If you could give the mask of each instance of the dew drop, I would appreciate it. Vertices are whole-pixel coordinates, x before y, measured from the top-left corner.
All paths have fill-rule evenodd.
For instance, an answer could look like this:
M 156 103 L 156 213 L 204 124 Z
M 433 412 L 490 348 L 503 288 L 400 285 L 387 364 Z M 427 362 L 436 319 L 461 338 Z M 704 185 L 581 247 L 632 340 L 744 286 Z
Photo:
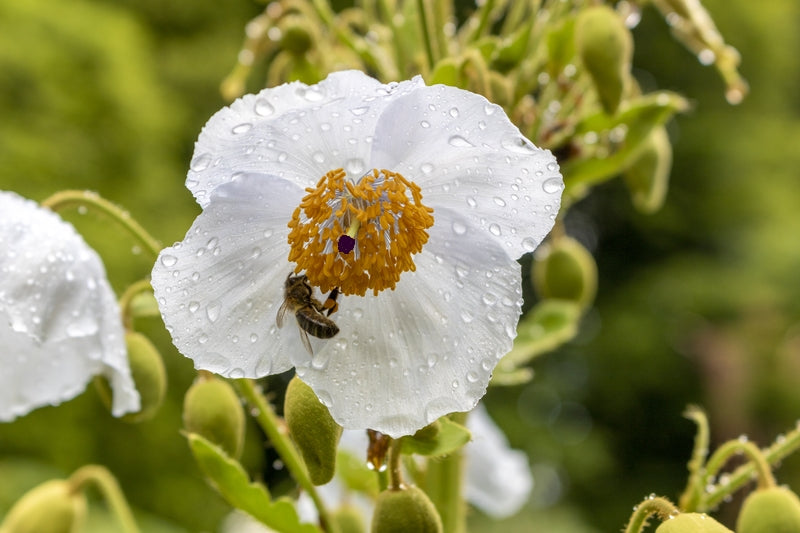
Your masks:
M 162 265 L 169 268 L 170 267 L 174 266 L 177 262 L 178 261 L 177 257 L 169 254 L 163 254 L 161 257 L 161 261 Z
M 325 157 L 323 153 L 320 151 L 316 151 L 312 156 L 313 160 L 318 163 L 322 163 L 325 161 Z
M 466 225 L 459 221 L 453 221 L 452 226 L 453 232 L 457 234 L 458 235 L 463 235 L 466 233 L 467 229 Z
M 257 334 L 253 333 L 250 336 L 250 342 L 253 343 L 257 342 L 259 338 Z
M 485 130 L 487 126 L 485 121 L 482 120 L 478 122 L 478 125 L 479 129 L 484 130 Z
M 473 208 L 477 206 L 477 202 L 475 198 L 471 196 L 469 196 L 465 199 L 470 208 L 471 207 Z
M 266 98 L 262 97 L 256 99 L 255 103 L 254 108 L 255 113 L 260 116 L 267 116 L 272 115 L 275 111 L 274 107 L 270 104 Z
M 528 237 L 522 240 L 522 245 L 524 249 L 528 252 L 532 252 L 533 251 L 537 248 L 538 244 L 535 239 Z
M 245 133 L 251 130 L 253 126 L 251 123 L 242 123 L 235 126 L 233 127 L 231 131 L 234 135 L 237 135 Z
M 489 231 L 495 236 L 500 236 L 502 232 L 500 226 L 494 223 L 489 226 Z
M 474 319 L 474 315 L 467 310 L 462 310 L 460 314 L 460 317 L 462 321 L 466 324 L 471 323 Z
M 354 108 L 350 110 L 353 115 L 359 116 L 363 115 L 369 110 L 369 106 L 364 106 L 360 107 Z
M 491 104 L 487 104 L 485 105 L 484 106 L 484 113 L 488 116 L 490 116 L 494 114 L 497 108 L 497 106 Z
M 434 165 L 430 163 L 424 163 L 420 166 L 420 170 L 424 173 L 422 174 L 428 175 L 432 173 L 434 169 Z
M 504 199 L 500 197 L 495 196 L 493 199 L 494 203 L 499 206 L 501 207 L 505 207 L 506 205 L 506 203 Z
M 449 145 L 456 147 L 473 147 L 474 145 L 462 136 L 458 135 L 453 135 L 448 139 Z
M 475 383 L 478 381 L 479 377 L 474 371 L 469 371 L 466 375 L 466 377 L 467 381 L 471 383 Z
M 354 158 L 347 160 L 345 167 L 347 172 L 351 174 L 360 176 L 364 171 L 364 163 L 362 159 L 358 158 Z
M 420 126 L 424 128 L 430 128 L 430 123 L 427 121 L 424 120 L 420 122 Z
M 530 154 L 536 153 L 537 149 L 522 137 L 518 136 L 509 136 L 501 139 L 501 146 L 510 151 L 516 153 L 529 155 Z
M 456 107 L 452 107 L 448 112 L 451 117 L 456 118 L 459 116 L 459 111 Z
M 487 292 L 482 295 L 482 299 L 483 303 L 487 305 L 492 306 L 497 303 L 497 296 L 491 292 Z
M 457 380 L 453 380 L 452 384 L 451 384 L 453 389 L 457 389 L 459 386 L 459 381 Z
M 208 336 L 204 334 L 201 334 L 198 338 L 198 342 L 201 344 L 205 344 L 208 340 Z
M 288 154 L 285 152 L 280 152 L 277 158 L 278 162 L 285 162 L 288 158 Z
M 563 183 L 560 178 L 550 178 L 543 183 L 542 187 L 545 192 L 549 194 L 553 194 L 557 193 L 561 191 L 563 187 Z
M 195 301 L 193 301 L 188 304 L 188 309 L 191 313 L 195 313 L 199 308 L 200 306 L 199 302 Z
M 192 160 L 190 164 L 190 169 L 196 172 L 202 171 L 208 168 L 212 160 L 212 155 L 208 153 L 204 153 L 199 155 Z
M 556 162 L 551 162 L 547 164 L 547 170 L 551 172 L 556 172 L 559 170 L 558 165 Z
M 219 318 L 220 314 L 220 310 L 221 306 L 218 302 L 212 302 L 207 305 L 206 310 L 206 314 L 209 321 L 213 323 Z

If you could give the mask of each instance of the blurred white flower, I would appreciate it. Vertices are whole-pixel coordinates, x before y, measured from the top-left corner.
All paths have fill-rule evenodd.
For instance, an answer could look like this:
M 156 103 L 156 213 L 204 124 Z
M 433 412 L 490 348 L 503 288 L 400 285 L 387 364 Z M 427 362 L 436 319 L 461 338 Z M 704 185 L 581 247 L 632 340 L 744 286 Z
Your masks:
M 56 405 L 81 393 L 93 376 L 101 374 L 107 377 L 114 391 L 112 411 L 115 417 L 139 409 L 139 396 L 130 375 L 119 309 L 100 258 L 77 233 L 72 226 L 50 211 L 13 193 L 0 192 L 0 363 L 0 421 L 10 421 L 44 405 Z
M 471 410 L 485 392 L 491 373 L 499 359 L 511 349 L 520 313 L 521 299 L 519 256 L 534 249 L 552 227 L 564 186 L 554 156 L 525 140 L 500 107 L 475 94 L 448 86 L 426 87 L 421 78 L 384 85 L 358 71 L 336 72 L 315 86 L 291 83 L 241 98 L 211 117 L 199 137 L 186 184 L 203 209 L 183 241 L 163 251 L 153 270 L 152 281 L 164 320 L 177 348 L 200 368 L 230 377 L 260 377 L 296 368 L 297 374 L 311 386 L 339 424 L 350 429 L 371 428 L 395 437 L 410 434 L 446 413 Z M 328 341 L 312 337 L 313 355 L 303 347 L 298 327 L 277 328 L 276 317 L 284 299 L 284 285 L 290 272 L 303 273 L 317 299 L 334 290 L 339 293 L 339 311 L 332 315 L 339 333 Z M 305 309 L 306 319 L 323 324 L 310 333 L 323 336 L 337 333 L 316 311 Z
M 474 438 L 465 448 L 467 482 L 465 496 L 467 500 L 493 518 L 500 519 L 516 514 L 528 500 L 533 486 L 533 480 L 528 459 L 524 452 L 511 449 L 505 436 L 490 418 L 483 405 L 479 405 L 469 416 L 467 424 Z

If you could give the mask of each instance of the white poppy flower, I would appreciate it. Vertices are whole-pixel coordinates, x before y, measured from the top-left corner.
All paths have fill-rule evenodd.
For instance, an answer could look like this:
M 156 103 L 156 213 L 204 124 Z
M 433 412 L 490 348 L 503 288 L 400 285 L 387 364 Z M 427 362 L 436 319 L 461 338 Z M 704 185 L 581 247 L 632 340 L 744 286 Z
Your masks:
M 512 346 L 521 307 L 519 256 L 534 249 L 552 227 L 564 186 L 554 157 L 525 139 L 500 108 L 476 94 L 446 86 L 425 86 L 421 78 L 384 85 L 358 71 L 336 72 L 315 86 L 292 83 L 241 98 L 212 117 L 199 135 L 186 184 L 204 209 L 182 241 L 163 251 L 153 270 L 152 281 L 165 322 L 179 351 L 194 360 L 196 367 L 231 377 L 260 377 L 294 368 L 344 428 L 371 428 L 395 437 L 411 433 L 447 413 L 472 409 L 485 392 L 493 367 Z M 339 311 L 332 315 L 339 332 L 331 339 L 312 338 L 313 355 L 302 346 L 299 328 L 275 325 L 289 272 L 304 273 L 316 299 L 338 289 Z M 317 337 L 337 333 L 318 313 L 304 310 L 305 318 L 321 323 Z
M 139 409 L 139 395 L 135 388 L 128 364 L 122 324 L 115 296 L 108 282 L 101 260 L 69 224 L 52 212 L 11 192 L 0 192 L 0 313 L 0 343 L 2 347 L 0 381 L 0 421 L 10 421 L 44 405 L 56 405 L 81 393 L 94 375 L 104 374 L 111 383 L 114 393 L 112 412 L 116 416 Z

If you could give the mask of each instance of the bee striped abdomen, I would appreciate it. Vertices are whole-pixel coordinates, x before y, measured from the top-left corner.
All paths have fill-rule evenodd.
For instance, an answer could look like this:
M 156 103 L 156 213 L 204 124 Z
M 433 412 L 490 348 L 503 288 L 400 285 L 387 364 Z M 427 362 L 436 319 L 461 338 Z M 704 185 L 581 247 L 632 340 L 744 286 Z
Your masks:
M 339 331 L 338 327 L 334 322 L 310 307 L 299 309 L 296 313 L 296 317 L 301 329 L 318 338 L 326 339 L 334 337 Z

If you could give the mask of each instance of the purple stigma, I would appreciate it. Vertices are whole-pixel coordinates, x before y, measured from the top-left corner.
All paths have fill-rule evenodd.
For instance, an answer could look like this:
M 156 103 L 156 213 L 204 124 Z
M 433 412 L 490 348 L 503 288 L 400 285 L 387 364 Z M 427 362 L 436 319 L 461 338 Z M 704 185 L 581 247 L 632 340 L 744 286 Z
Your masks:
M 356 240 L 348 235 L 341 235 L 338 240 L 338 252 L 345 254 L 349 254 L 354 248 Z

